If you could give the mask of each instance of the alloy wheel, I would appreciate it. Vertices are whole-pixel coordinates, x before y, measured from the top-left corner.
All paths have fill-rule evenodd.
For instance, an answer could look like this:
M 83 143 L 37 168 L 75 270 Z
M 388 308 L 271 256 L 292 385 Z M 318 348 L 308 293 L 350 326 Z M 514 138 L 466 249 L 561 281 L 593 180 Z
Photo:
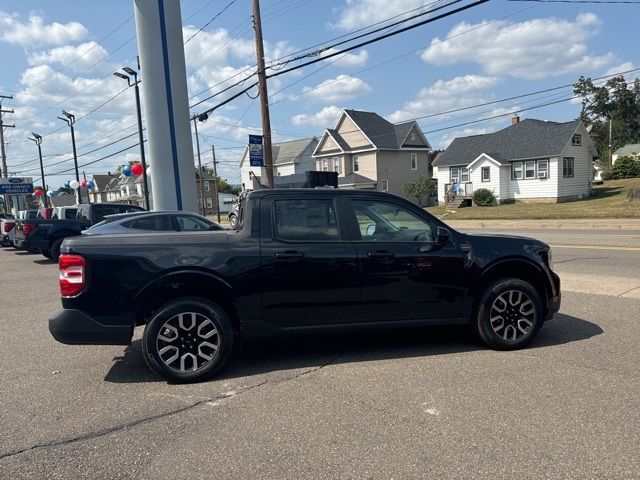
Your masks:
M 168 368 L 180 372 L 195 371 L 205 368 L 212 362 L 217 361 L 221 339 L 220 334 L 214 322 L 204 314 L 193 312 L 185 312 L 173 316 L 162 325 L 158 332 L 156 343 L 158 355 L 162 361 Z
M 492 304 L 490 314 L 490 321 L 493 331 L 500 337 L 508 341 L 516 341 L 529 334 L 534 328 L 536 314 L 534 304 L 530 297 L 525 293 L 520 290 L 509 290 L 502 293 L 496 298 Z

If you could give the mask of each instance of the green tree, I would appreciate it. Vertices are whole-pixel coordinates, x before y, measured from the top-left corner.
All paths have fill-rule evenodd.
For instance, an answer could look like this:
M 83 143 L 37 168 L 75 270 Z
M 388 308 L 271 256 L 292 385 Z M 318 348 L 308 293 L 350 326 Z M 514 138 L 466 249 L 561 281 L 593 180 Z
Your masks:
M 626 155 L 628 156 L 622 156 L 618 158 L 612 168 L 606 170 L 602 177 L 606 180 L 613 179 L 635 178 L 640 176 L 640 156 Z
M 574 86 L 574 94 L 582 99 L 582 109 L 580 117 L 588 129 L 600 156 L 602 165 L 607 165 L 609 156 L 609 121 L 612 121 L 612 145 L 611 150 L 613 151 L 629 143 L 640 143 L 640 79 L 636 79 L 633 83 L 628 83 L 623 76 L 617 76 L 610 79 L 603 85 L 599 86 L 593 83 L 592 79 L 581 76 Z
M 425 197 L 437 195 L 437 179 L 433 178 L 429 179 L 425 177 L 420 177 L 414 181 L 404 185 L 403 192 L 408 196 L 416 199 L 416 203 L 422 207 L 422 201 Z

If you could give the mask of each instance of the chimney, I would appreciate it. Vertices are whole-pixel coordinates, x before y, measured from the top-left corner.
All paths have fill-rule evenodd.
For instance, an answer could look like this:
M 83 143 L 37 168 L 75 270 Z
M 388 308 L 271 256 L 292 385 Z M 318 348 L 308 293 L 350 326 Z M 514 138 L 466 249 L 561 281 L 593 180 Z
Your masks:
M 518 115 L 514 114 L 514 116 L 512 118 L 512 125 L 519 123 L 520 119 Z

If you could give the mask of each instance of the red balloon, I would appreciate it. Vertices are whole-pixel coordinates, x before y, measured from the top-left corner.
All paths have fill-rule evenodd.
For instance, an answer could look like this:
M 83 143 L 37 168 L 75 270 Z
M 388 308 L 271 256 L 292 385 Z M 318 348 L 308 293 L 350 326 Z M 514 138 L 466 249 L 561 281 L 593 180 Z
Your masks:
M 143 174 L 144 170 L 141 164 L 139 163 L 134 163 L 131 167 L 131 171 L 133 175 L 139 176 Z
M 81 184 L 82 188 L 86 188 L 87 184 L 87 180 L 85 179 L 84 178 L 81 182 Z
M 39 198 L 40 197 L 43 195 L 43 191 L 41 189 L 37 189 L 34 191 L 34 195 Z

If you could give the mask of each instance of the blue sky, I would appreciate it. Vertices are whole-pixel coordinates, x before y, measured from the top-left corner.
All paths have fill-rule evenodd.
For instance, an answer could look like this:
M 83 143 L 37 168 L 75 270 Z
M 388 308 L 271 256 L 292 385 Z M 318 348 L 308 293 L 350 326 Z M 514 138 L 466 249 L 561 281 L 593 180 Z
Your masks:
M 322 135 L 325 128 L 333 126 L 341 107 L 374 111 L 392 121 L 406 120 L 572 83 L 581 75 L 596 77 L 639 67 L 637 19 L 640 15 L 640 5 L 531 3 L 494 0 L 478 7 L 357 50 L 335 62 L 325 61 L 270 81 L 271 118 L 275 141 Z M 5 116 L 5 122 L 17 124 L 15 129 L 7 129 L 9 171 L 37 177 L 36 147 L 25 138 L 31 130 L 44 135 L 43 148 L 47 173 L 57 173 L 72 167 L 69 131 L 57 117 L 63 108 L 79 117 L 76 134 L 81 166 L 136 143 L 134 136 L 92 153 L 97 148 L 136 132 L 133 91 L 111 73 L 122 65 L 135 66 L 136 47 L 132 0 L 113 0 L 103 2 L 73 0 L 40 1 L 4 0 L 0 5 L 0 94 L 15 96 L 2 107 L 15 109 L 15 114 Z M 426 0 L 261 0 L 267 59 L 278 58 L 428 4 Z M 250 0 L 238 0 L 186 45 L 187 74 L 192 104 L 208 95 L 194 95 L 225 80 L 213 92 L 248 73 L 255 62 Z M 508 125 L 512 111 L 572 96 L 571 87 L 540 95 L 418 120 L 434 148 L 444 148 L 454 137 L 493 131 Z M 221 109 L 200 128 L 207 162 L 211 144 L 215 144 L 222 176 L 236 183 L 239 179 L 238 162 L 248 133 L 259 133 L 259 102 L 244 95 Z M 229 4 L 230 0 L 182 0 L 182 12 L 185 40 Z M 577 117 L 581 106 L 575 102 L 564 102 L 522 113 L 520 117 L 564 121 Z M 136 147 L 112 157 L 83 167 L 88 175 L 115 170 L 116 166 L 138 158 Z M 49 186 L 56 187 L 72 177 L 72 172 L 49 177 Z M 456 125 L 501 114 L 508 116 L 463 126 Z M 213 100 L 198 106 L 192 113 L 214 104 Z

